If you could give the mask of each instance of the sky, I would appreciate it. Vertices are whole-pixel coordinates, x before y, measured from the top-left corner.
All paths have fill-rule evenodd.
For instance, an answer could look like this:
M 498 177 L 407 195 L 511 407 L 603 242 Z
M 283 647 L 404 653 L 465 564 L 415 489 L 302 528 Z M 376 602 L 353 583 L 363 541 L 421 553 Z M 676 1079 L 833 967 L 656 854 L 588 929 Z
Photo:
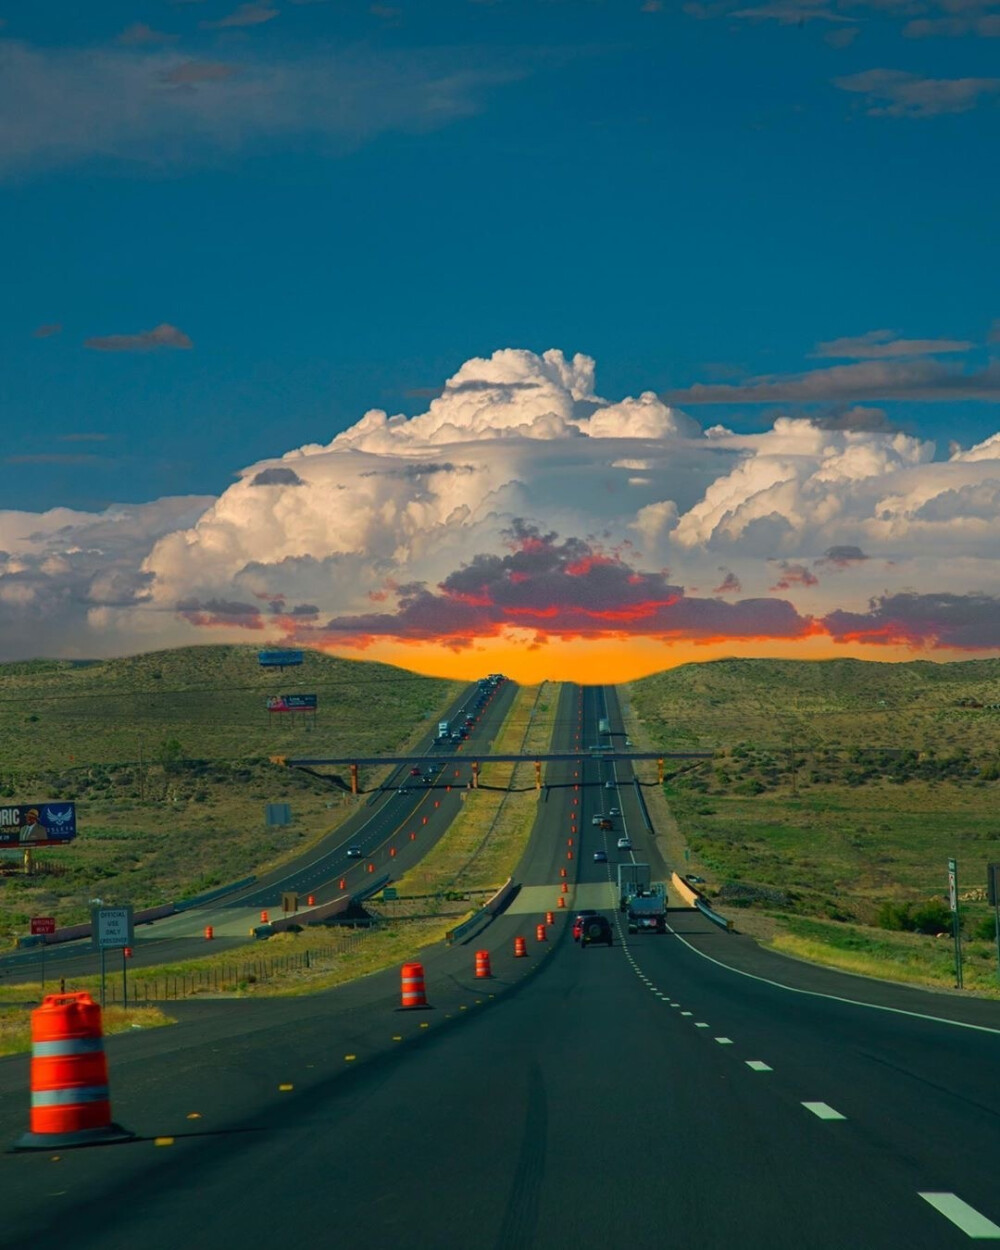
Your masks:
M 1000 653 L 1000 0 L 661 0 L 103 0 L 100 5 L 0 0 L 0 224 L 5 242 L 0 311 L 0 658 L 104 657 L 214 640 L 307 646 L 445 675 L 616 680 L 719 655 L 952 660 Z

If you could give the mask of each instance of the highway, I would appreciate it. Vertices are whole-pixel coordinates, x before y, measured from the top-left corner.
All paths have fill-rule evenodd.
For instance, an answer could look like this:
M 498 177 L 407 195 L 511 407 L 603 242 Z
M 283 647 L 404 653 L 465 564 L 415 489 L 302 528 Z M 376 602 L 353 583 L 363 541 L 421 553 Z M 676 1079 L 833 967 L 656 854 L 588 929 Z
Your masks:
M 609 868 L 593 862 L 593 851 L 607 846 L 613 872 L 619 828 L 605 833 L 591 826 L 591 815 L 619 805 L 639 858 L 650 850 L 626 763 L 551 764 L 536 833 L 518 872 L 525 885 L 512 907 L 469 945 L 425 953 L 431 1011 L 400 1013 L 396 970 L 308 999 L 177 1004 L 178 1027 L 108 1040 L 115 1117 L 141 1136 L 128 1146 L 3 1157 L 3 1247 L 144 1248 L 296 1242 L 419 1250 L 595 1250 L 654 1247 L 825 1250 L 937 1250 L 1000 1238 L 1000 1197 L 994 1180 L 1000 1152 L 1000 1006 L 885 985 L 781 959 L 685 910 L 673 910 L 668 935 L 617 933 L 614 947 L 577 948 L 567 930 L 572 907 L 559 909 L 547 942 L 533 938 L 540 903 L 555 907 L 565 867 L 574 904 L 610 901 Z M 612 690 L 563 688 L 556 737 L 568 749 L 606 713 L 620 729 Z M 26 1058 L 0 1060 L 0 1133 L 9 1142 L 27 1126 Z M 492 950 L 495 978 L 475 981 L 471 958 L 478 947 Z M 510 948 L 515 933 L 529 937 L 529 957 L 515 961 Z
M 311 893 L 318 905 L 364 889 L 373 880 L 399 877 L 434 846 L 459 811 L 470 773 L 469 751 L 488 749 L 501 727 L 517 690 L 512 682 L 503 682 L 480 706 L 475 706 L 476 685 L 468 687 L 446 714 L 451 721 L 466 709 L 476 717 L 465 743 L 437 745 L 432 728 L 413 754 L 422 766 L 436 769 L 432 785 L 410 775 L 409 765 L 396 768 L 380 789 L 361 801 L 348 819 L 307 851 L 261 877 L 252 885 L 218 899 L 136 928 L 131 967 L 155 966 L 245 945 L 251 928 L 261 923 L 262 910 L 273 920 L 281 918 L 282 893 L 298 892 L 303 910 Z M 45 966 L 47 979 L 93 974 L 100 970 L 100 957 L 88 939 L 46 947 Z M 42 948 L 36 947 L 0 958 L 0 976 L 13 983 L 20 976 L 38 976 Z M 117 950 L 108 955 L 108 966 L 118 968 L 121 956 Z M 212 926 L 215 936 L 210 946 L 204 938 L 205 926 Z M 346 851 L 355 846 L 363 853 L 357 858 L 349 857 Z

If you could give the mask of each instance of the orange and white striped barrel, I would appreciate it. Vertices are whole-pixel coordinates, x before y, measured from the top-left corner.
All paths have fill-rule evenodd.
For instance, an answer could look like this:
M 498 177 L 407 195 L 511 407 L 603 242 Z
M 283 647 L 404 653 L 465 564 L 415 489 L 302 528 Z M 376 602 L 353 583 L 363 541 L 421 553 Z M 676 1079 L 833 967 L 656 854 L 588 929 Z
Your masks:
M 546 911 L 546 921 L 547 925 L 552 925 L 554 922 L 554 913 L 551 911 Z
M 514 953 L 515 957 L 527 957 L 527 952 L 526 939 L 522 936 L 516 936 L 514 940 Z
M 204 938 L 207 940 L 214 940 L 214 927 L 210 925 L 207 926 L 205 926 L 204 933 Z
M 475 974 L 476 978 L 489 978 L 493 975 L 491 971 L 490 952 L 487 950 L 481 950 L 476 952 L 475 957 Z
M 100 1007 L 87 992 L 47 996 L 31 1017 L 32 1046 L 30 1131 L 15 1143 L 15 1149 L 53 1148 L 130 1139 L 135 1135 L 112 1122 Z
M 566 904 L 564 897 L 560 896 L 558 899 L 558 908 L 565 908 Z
M 564 894 L 568 893 L 568 884 L 564 881 L 561 887 L 561 893 Z
M 540 942 L 547 940 L 547 933 L 545 924 L 540 923 L 536 925 L 536 940 Z
M 427 1006 L 423 964 L 419 963 L 406 963 L 401 970 L 401 1004 L 403 1009 L 409 1009 Z

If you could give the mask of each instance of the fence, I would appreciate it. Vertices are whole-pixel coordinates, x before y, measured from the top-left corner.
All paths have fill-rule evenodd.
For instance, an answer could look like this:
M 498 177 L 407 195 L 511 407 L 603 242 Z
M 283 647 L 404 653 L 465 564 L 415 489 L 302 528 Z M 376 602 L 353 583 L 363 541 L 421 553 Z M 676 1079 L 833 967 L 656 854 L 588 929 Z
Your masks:
M 161 973 L 154 977 L 144 976 L 141 971 L 129 972 L 127 979 L 128 1005 L 136 1005 L 180 999 L 202 994 L 228 994 L 240 992 L 255 984 L 264 983 L 302 971 L 330 969 L 341 958 L 357 948 L 373 930 L 353 930 L 337 935 L 336 945 L 270 956 L 262 954 L 257 958 L 207 962 L 201 967 L 174 973 Z M 106 976 L 105 1002 L 109 1005 L 124 1002 L 121 969 L 110 962 Z

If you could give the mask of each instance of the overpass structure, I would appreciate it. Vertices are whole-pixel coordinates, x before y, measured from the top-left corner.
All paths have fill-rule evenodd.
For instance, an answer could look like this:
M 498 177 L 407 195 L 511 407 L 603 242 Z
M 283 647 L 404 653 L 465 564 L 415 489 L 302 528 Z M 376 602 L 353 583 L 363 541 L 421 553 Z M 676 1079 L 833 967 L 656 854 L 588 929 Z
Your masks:
M 608 748 L 595 746 L 570 751 L 533 753 L 478 753 L 462 756 L 463 762 L 471 763 L 473 788 L 478 788 L 479 766 L 488 763 L 534 763 L 537 788 L 541 789 L 541 767 L 543 763 L 598 759 L 612 762 L 622 760 L 653 760 L 657 761 L 658 783 L 664 780 L 664 760 L 701 760 L 713 758 L 713 752 L 646 752 Z M 351 794 L 358 794 L 358 769 L 362 766 L 395 765 L 420 762 L 444 765 L 454 756 L 412 753 L 408 755 L 368 757 L 353 756 L 341 757 L 289 757 L 278 755 L 270 757 L 272 764 L 291 768 L 309 768 L 338 766 L 350 768 Z

